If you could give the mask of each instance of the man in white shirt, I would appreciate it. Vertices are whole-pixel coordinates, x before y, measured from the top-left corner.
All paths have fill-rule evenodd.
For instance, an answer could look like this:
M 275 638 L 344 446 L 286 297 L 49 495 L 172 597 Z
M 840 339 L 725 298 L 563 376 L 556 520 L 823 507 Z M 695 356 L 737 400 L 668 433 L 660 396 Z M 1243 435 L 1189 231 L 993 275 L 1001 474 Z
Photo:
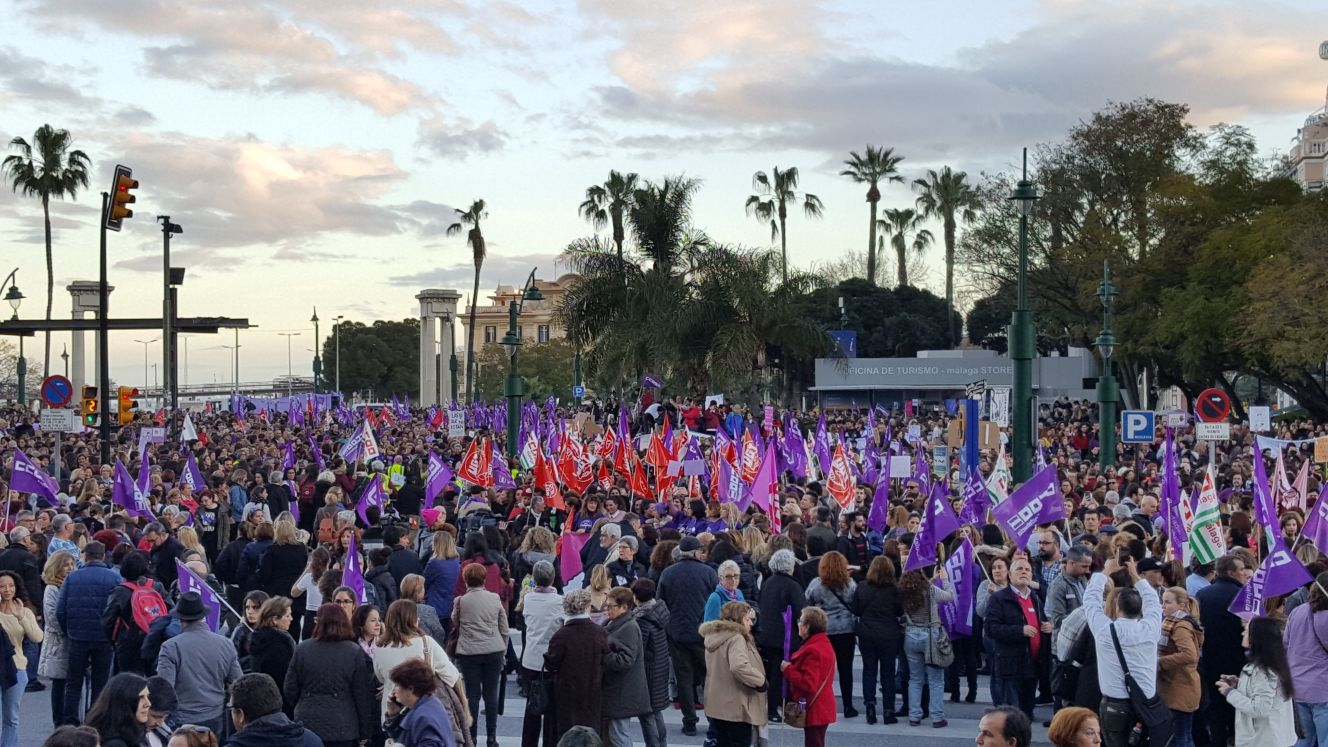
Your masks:
M 1095 640 L 1099 684 L 1102 695 L 1100 714 L 1103 744 L 1107 747 L 1125 747 L 1136 717 L 1132 710 L 1122 668 L 1113 642 L 1112 631 L 1114 627 L 1128 670 L 1147 698 L 1156 693 L 1157 651 L 1161 633 L 1162 609 L 1158 596 L 1147 581 L 1139 578 L 1133 559 L 1125 565 L 1134 588 L 1120 588 L 1116 596 L 1117 617 L 1114 621 L 1104 612 L 1104 589 L 1109 576 L 1123 568 L 1116 557 L 1106 560 L 1103 571 L 1093 576 L 1084 595 L 1083 607 Z

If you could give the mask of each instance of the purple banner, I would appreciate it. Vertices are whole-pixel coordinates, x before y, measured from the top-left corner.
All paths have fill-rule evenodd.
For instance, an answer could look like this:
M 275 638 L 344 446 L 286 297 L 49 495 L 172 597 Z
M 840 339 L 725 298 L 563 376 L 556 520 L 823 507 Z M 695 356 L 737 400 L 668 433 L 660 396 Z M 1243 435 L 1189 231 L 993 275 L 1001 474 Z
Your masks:
M 1305 525 L 1302 531 L 1304 537 L 1323 553 L 1328 546 L 1328 482 L 1321 487 L 1319 495 L 1313 507 L 1306 518 Z
M 343 562 L 342 585 L 347 586 L 355 592 L 358 603 L 363 605 L 367 600 L 362 565 L 354 532 L 352 532 L 350 541 Z
M 1006 499 L 992 509 L 992 517 L 1015 539 L 1016 547 L 1025 548 L 1033 532 L 1039 525 L 1048 524 L 1065 518 L 1064 502 L 1060 499 L 1057 472 L 1055 466 L 1048 466 L 1039 471 L 1027 482 L 1020 486 Z
M 973 632 L 973 616 L 975 600 L 973 565 L 973 557 L 974 551 L 971 543 L 966 536 L 961 543 L 946 561 L 944 567 L 949 578 L 951 587 L 955 595 L 955 600 L 951 602 L 938 602 L 938 612 L 943 626 L 951 639 L 971 636 Z
M 55 479 L 43 471 L 20 450 L 15 449 L 14 454 L 14 463 L 11 484 L 11 488 L 16 491 L 36 494 L 53 502 L 59 490 L 59 486 Z
M 1313 580 L 1308 571 L 1288 550 L 1280 538 L 1276 546 L 1264 560 L 1249 581 L 1238 593 L 1229 608 L 1230 613 L 1247 620 L 1265 614 L 1265 599 L 1288 593 Z M 1256 463 L 1261 457 L 1256 454 Z
M 451 471 L 439 456 L 431 449 L 429 456 L 425 488 L 424 508 L 429 509 L 433 507 L 438 496 L 443 492 L 447 485 L 453 481 L 454 477 Z
M 947 536 L 961 527 L 948 501 L 948 495 L 941 483 L 937 483 L 931 493 L 919 528 L 904 564 L 903 572 L 907 572 L 937 563 L 937 545 Z
M 220 629 L 221 615 L 224 603 L 217 593 L 182 562 L 177 557 L 176 562 L 179 587 L 181 594 L 192 591 L 198 593 L 203 603 L 208 608 L 208 613 L 205 619 L 210 629 L 215 633 Z

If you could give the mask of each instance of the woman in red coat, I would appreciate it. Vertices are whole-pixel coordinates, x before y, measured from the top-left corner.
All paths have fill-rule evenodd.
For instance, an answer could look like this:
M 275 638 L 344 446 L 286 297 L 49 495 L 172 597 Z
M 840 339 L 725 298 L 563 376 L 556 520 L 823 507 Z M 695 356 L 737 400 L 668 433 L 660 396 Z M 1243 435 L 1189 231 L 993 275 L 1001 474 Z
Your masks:
M 798 633 L 804 643 L 789 661 L 782 662 L 781 669 L 789 688 L 790 700 L 806 702 L 805 747 L 824 747 L 828 726 L 836 721 L 836 705 L 832 682 L 835 676 L 836 662 L 834 651 L 826 634 L 828 618 L 819 607 L 810 606 L 803 609 L 798 622 Z

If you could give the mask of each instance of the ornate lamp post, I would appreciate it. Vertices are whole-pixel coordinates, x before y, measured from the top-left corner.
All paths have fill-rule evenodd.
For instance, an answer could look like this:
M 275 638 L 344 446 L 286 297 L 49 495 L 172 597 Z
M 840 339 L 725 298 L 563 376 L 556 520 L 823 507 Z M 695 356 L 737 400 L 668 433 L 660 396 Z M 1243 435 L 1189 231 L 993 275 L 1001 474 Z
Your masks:
M 1019 214 L 1017 305 L 1012 315 L 1009 338 L 1009 355 L 1013 362 L 1013 480 L 1018 483 L 1026 482 L 1032 474 L 1034 422 L 1033 415 L 1032 367 L 1035 354 L 1034 330 L 1027 295 L 1028 249 L 1028 223 L 1035 201 L 1040 197 L 1027 174 L 1027 149 L 1023 151 L 1023 175 L 1009 199 L 1016 204 Z
M 27 365 L 23 348 L 24 338 L 19 336 L 19 354 L 17 362 L 17 401 L 20 406 L 27 406 L 26 382 Z M 5 295 L 5 299 L 11 307 L 13 314 L 12 319 L 18 321 L 17 313 L 22 301 L 25 297 L 16 286 L 16 278 L 17 268 L 15 268 L 0 286 L 10 284 L 8 290 Z
M 314 350 L 315 354 L 313 361 L 314 391 L 316 393 L 321 392 L 322 363 L 320 355 L 321 339 L 319 332 L 319 318 L 316 311 L 316 307 L 314 307 L 313 314 L 310 320 L 313 324 L 315 333 L 315 346 Z
M 1101 356 L 1102 368 L 1096 391 L 1099 408 L 1099 422 L 1100 466 L 1104 471 L 1115 462 L 1116 442 L 1116 404 L 1119 398 L 1118 386 L 1112 371 L 1112 356 L 1116 343 L 1112 330 L 1113 306 L 1117 291 L 1111 282 L 1108 263 L 1104 259 L 1104 278 L 1097 291 L 1097 295 L 1103 306 L 1103 327 L 1095 343 Z
M 531 271 L 518 297 L 509 302 L 509 330 L 499 343 L 507 347 L 509 358 L 509 370 L 504 389 L 504 394 L 508 401 L 507 420 L 507 450 L 509 459 L 515 459 L 519 449 L 518 443 L 521 401 L 524 394 L 522 382 L 517 372 L 517 362 L 519 350 L 522 343 L 517 330 L 517 320 L 526 301 L 543 301 L 543 295 L 535 285 L 536 268 Z

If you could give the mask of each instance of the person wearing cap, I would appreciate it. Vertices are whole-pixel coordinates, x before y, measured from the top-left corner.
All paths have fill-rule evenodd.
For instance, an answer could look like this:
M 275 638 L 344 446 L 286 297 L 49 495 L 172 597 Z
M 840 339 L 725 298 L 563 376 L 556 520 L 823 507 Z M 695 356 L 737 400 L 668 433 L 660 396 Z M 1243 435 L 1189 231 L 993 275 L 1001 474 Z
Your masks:
M 1164 590 L 1165 584 L 1162 573 L 1162 564 L 1155 558 L 1151 557 L 1147 557 L 1138 562 L 1137 567 L 1137 571 L 1140 577 L 1147 582 L 1157 592 L 1160 597 Z
M 705 680 L 705 658 L 703 640 L 698 630 L 703 617 L 707 600 L 719 581 L 718 572 L 697 557 L 701 550 L 700 542 L 693 536 L 683 536 L 679 542 L 679 560 L 663 570 L 658 581 L 657 596 L 671 612 L 667 630 L 671 657 L 674 668 L 680 705 L 683 716 L 683 734 L 689 736 L 696 735 L 696 690 Z
M 173 614 L 181 622 L 181 632 L 162 644 L 157 664 L 157 674 L 174 687 L 178 700 L 175 716 L 178 722 L 206 726 L 216 733 L 222 733 L 227 688 L 242 676 L 234 645 L 226 638 L 213 632 L 204 620 L 210 612 L 198 593 L 193 591 L 182 594 Z M 274 709 L 280 711 L 281 701 L 279 695 Z

